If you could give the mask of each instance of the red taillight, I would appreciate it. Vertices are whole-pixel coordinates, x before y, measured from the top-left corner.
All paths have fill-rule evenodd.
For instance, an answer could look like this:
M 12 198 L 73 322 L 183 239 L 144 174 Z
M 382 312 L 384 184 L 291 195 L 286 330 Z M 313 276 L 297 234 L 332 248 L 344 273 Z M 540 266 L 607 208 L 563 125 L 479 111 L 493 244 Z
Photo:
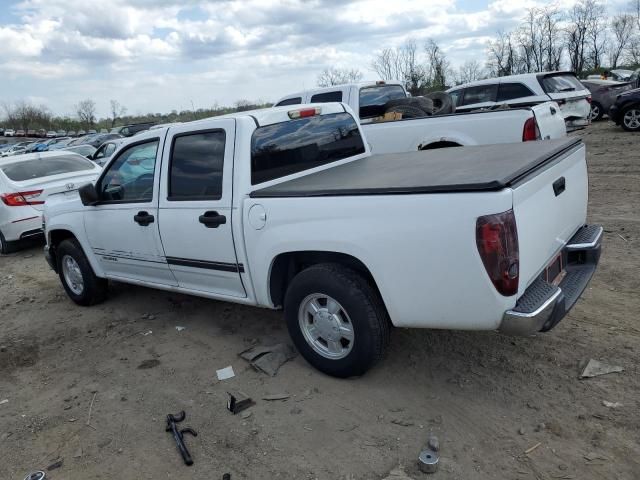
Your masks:
M 535 117 L 531 117 L 525 121 L 523 129 L 522 142 L 540 140 L 540 134 L 537 123 Z
M 476 225 L 476 239 L 477 247 L 486 270 L 493 284 L 499 293 L 505 296 L 511 296 L 517 294 L 519 279 L 519 253 L 516 220 L 512 209 L 502 213 L 478 217 Z
M 586 98 L 586 99 L 588 103 L 592 103 L 592 98 L 593 97 L 589 96 L 587 97 Z
M 35 190 L 33 191 L 29 191 L 13 193 L 9 193 L 0 195 L 0 198 L 6 206 L 20 206 L 35 205 L 44 204 L 44 200 L 37 200 L 43 190 Z
M 321 114 L 321 110 L 320 106 L 315 108 L 309 108 L 290 111 L 288 112 L 288 116 L 292 119 L 306 118 Z

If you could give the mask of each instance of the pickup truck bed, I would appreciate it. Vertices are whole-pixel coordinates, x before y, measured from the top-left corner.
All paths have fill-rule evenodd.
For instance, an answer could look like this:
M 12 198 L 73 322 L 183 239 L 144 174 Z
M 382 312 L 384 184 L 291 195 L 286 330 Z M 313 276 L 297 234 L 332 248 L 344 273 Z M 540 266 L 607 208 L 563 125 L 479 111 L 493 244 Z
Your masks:
M 505 145 L 486 145 L 402 153 L 374 155 L 265 188 L 253 191 L 250 196 L 254 198 L 277 197 L 308 197 L 319 196 L 438 193 L 486 191 L 496 191 L 510 186 L 567 152 L 576 148 L 582 143 L 579 139 L 565 138 L 561 139 Z

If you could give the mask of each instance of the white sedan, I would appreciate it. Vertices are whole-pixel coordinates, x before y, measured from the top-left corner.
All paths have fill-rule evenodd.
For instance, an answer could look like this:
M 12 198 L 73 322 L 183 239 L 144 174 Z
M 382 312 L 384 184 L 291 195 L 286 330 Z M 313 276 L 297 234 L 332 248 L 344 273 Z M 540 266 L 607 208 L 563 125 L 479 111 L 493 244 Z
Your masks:
M 0 254 L 5 254 L 14 250 L 22 241 L 42 236 L 42 213 L 46 198 L 52 194 L 75 190 L 84 184 L 92 182 L 96 179 L 102 170 L 99 166 L 80 155 L 72 152 L 54 151 L 28 154 L 0 159 Z

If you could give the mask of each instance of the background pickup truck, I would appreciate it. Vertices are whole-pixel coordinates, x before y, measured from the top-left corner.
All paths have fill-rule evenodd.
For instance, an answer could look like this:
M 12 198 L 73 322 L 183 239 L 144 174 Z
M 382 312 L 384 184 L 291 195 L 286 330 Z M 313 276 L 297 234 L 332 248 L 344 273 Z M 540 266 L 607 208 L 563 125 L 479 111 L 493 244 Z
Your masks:
M 548 102 L 529 107 L 452 114 L 392 121 L 377 122 L 374 120 L 384 114 L 387 101 L 408 97 L 401 83 L 371 82 L 362 82 L 309 90 L 285 96 L 277 102 L 275 106 L 330 102 L 342 102 L 348 104 L 354 112 L 358 112 L 363 131 L 366 135 L 367 141 L 373 153 L 394 153 L 448 147 L 521 142 L 542 139 L 553 139 L 566 137 L 566 126 L 559 107 L 556 102 Z
M 79 191 L 51 195 L 45 204 L 46 256 L 72 300 L 84 306 L 106 299 L 107 279 L 268 308 L 283 308 L 290 335 L 302 355 L 322 372 L 342 377 L 362 374 L 382 356 L 389 341 L 390 327 L 492 330 L 529 334 L 552 329 L 575 303 L 594 272 L 600 253 L 601 226 L 585 226 L 588 186 L 584 147 L 580 140 L 570 139 L 371 156 L 366 140 L 350 110 L 340 103 L 260 110 L 161 128 L 137 135 L 120 146 L 95 184 L 84 185 Z

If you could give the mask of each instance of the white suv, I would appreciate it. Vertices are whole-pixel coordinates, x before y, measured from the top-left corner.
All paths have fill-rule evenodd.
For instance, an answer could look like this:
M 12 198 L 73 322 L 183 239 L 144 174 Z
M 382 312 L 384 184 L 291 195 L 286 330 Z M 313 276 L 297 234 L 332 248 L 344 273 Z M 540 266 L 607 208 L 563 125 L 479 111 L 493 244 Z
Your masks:
M 572 72 L 545 72 L 508 76 L 477 81 L 450 88 L 447 92 L 453 97 L 457 112 L 462 112 L 505 105 L 513 108 L 526 107 L 553 100 L 557 102 L 560 107 L 568 130 L 584 127 L 589 124 L 591 93 L 580 82 Z

